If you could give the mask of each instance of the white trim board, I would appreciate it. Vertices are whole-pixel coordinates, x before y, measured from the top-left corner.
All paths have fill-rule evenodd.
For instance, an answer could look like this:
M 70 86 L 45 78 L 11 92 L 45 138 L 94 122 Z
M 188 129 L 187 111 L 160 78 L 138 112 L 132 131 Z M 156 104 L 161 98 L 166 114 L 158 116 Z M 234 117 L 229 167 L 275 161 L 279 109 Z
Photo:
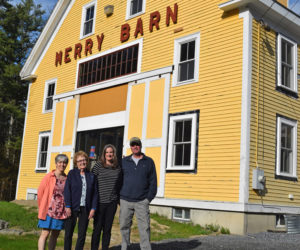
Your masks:
M 150 78 L 156 75 L 162 75 L 167 73 L 171 73 L 173 71 L 172 66 L 169 66 L 161 68 L 158 69 L 145 72 L 132 74 L 133 75 L 118 78 L 109 80 L 94 84 L 84 87 L 79 88 L 75 90 L 57 95 L 56 95 L 52 98 L 55 100 L 72 96 L 86 93 L 110 87 L 115 86 L 126 83 L 136 81 L 143 79 Z
M 84 131 L 99 129 L 106 128 L 121 126 L 125 126 L 125 111 L 119 111 L 121 112 L 117 112 L 106 114 L 81 118 L 78 119 L 78 121 L 77 132 Z
M 20 178 L 21 166 L 23 155 L 24 143 L 25 133 L 27 125 L 28 106 L 29 104 L 30 92 L 32 83 L 30 83 L 28 87 L 27 100 L 26 105 L 26 109 L 24 123 L 23 133 L 22 140 L 22 144 L 21 148 L 20 157 L 18 173 L 17 183 L 15 197 L 16 201 L 18 198 L 17 196 L 18 192 Z
M 283 206 L 272 204 L 265 205 L 259 204 L 248 204 L 250 203 L 245 204 L 237 202 L 227 202 L 205 201 L 192 200 L 182 199 L 178 199 L 160 198 L 156 197 L 151 203 L 151 205 L 161 206 L 186 208 L 195 209 L 211 210 L 218 211 L 244 212 L 251 213 L 255 213 L 278 214 L 300 214 L 300 207 L 292 206 Z
M 249 10 L 247 10 L 239 14 L 239 18 L 243 18 L 243 57 L 242 80 L 242 92 L 241 115 L 241 130 L 240 153 L 240 173 L 239 196 L 239 202 L 246 204 L 249 198 L 249 175 L 250 167 L 249 169 L 250 155 L 250 129 L 251 107 L 251 89 L 252 57 L 252 16 Z

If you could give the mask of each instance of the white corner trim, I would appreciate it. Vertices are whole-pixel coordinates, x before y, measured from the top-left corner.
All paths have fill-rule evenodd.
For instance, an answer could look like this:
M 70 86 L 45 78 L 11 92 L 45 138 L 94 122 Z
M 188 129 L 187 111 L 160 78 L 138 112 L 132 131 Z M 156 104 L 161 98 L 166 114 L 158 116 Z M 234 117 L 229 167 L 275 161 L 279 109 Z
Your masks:
M 125 111 L 119 111 L 121 112 L 117 112 L 100 115 L 92 116 L 81 118 L 78 119 L 78 121 L 77 132 L 98 129 L 108 128 L 113 127 L 124 126 L 125 124 Z
M 25 133 L 27 125 L 28 107 L 29 103 L 30 93 L 32 83 L 30 83 L 28 87 L 27 100 L 26 105 L 26 109 L 24 123 L 23 133 L 22 140 L 21 152 L 19 164 L 18 174 L 16 190 L 15 198 L 17 201 L 18 197 L 17 196 L 18 192 L 20 177 L 21 167 L 23 155 L 24 143 Z
M 240 174 L 239 197 L 239 202 L 243 204 L 247 203 L 249 199 L 249 188 L 250 154 L 250 129 L 251 107 L 251 85 L 252 75 L 251 77 L 252 69 L 252 20 L 253 18 L 249 10 L 245 10 L 244 12 L 240 13 L 239 17 L 243 19 L 243 57 L 242 80 L 242 86 L 241 121 L 241 125 L 240 158 Z

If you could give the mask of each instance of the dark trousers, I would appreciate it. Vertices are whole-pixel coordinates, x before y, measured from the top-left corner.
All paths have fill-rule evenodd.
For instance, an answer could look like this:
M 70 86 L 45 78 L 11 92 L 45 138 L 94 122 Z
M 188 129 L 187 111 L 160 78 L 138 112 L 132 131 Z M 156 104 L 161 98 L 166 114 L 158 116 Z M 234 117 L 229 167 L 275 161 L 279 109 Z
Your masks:
M 113 202 L 105 204 L 103 203 L 98 205 L 98 208 L 94 217 L 94 225 L 92 237 L 91 248 L 93 250 L 98 250 L 99 246 L 100 238 L 101 231 L 103 231 L 102 236 L 102 250 L 107 250 L 109 247 L 111 236 L 111 231 L 114 218 L 117 208 L 117 201 L 113 201 Z
M 84 247 L 86 235 L 86 233 L 89 221 L 88 218 L 88 214 L 85 208 L 86 207 L 80 207 L 80 211 L 76 211 L 72 210 L 71 217 L 67 218 L 65 222 L 65 229 L 64 246 L 64 250 L 71 250 L 72 246 L 72 240 L 74 229 L 76 225 L 77 219 L 78 217 L 78 238 L 76 244 L 75 250 L 82 250 Z

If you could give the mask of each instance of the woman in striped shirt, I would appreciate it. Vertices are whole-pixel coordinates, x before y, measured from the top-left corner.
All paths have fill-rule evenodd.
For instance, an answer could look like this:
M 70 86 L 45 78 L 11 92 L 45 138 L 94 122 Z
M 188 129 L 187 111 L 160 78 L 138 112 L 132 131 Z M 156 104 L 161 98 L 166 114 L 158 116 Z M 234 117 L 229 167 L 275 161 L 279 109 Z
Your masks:
M 110 242 L 112 225 L 119 201 L 119 190 L 120 192 L 122 178 L 121 177 L 121 167 L 119 166 L 116 154 L 116 149 L 113 145 L 109 144 L 104 147 L 101 157 L 92 169 L 92 173 L 96 176 L 98 183 L 98 195 L 99 193 L 98 206 L 94 219 L 94 227 L 92 236 L 91 249 L 94 250 L 98 250 L 99 246 L 101 231 L 103 231 L 102 236 L 102 249 L 107 250 Z

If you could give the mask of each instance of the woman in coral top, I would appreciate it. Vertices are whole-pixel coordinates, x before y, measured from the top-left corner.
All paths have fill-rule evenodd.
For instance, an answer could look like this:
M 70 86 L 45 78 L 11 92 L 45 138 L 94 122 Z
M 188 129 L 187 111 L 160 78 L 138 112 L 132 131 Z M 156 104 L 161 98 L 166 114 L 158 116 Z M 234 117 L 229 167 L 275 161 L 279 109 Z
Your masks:
M 39 207 L 38 216 L 39 220 L 38 225 L 42 230 L 38 243 L 38 250 L 45 250 L 45 245 L 49 235 L 50 235 L 48 246 L 49 250 L 55 249 L 58 236 L 60 232 L 64 227 L 64 222 L 67 217 L 64 200 L 64 189 L 66 178 L 65 170 L 68 164 L 69 159 L 66 155 L 62 154 L 58 154 L 55 158 L 56 169 L 46 175 L 41 182 L 38 191 L 38 209 Z

